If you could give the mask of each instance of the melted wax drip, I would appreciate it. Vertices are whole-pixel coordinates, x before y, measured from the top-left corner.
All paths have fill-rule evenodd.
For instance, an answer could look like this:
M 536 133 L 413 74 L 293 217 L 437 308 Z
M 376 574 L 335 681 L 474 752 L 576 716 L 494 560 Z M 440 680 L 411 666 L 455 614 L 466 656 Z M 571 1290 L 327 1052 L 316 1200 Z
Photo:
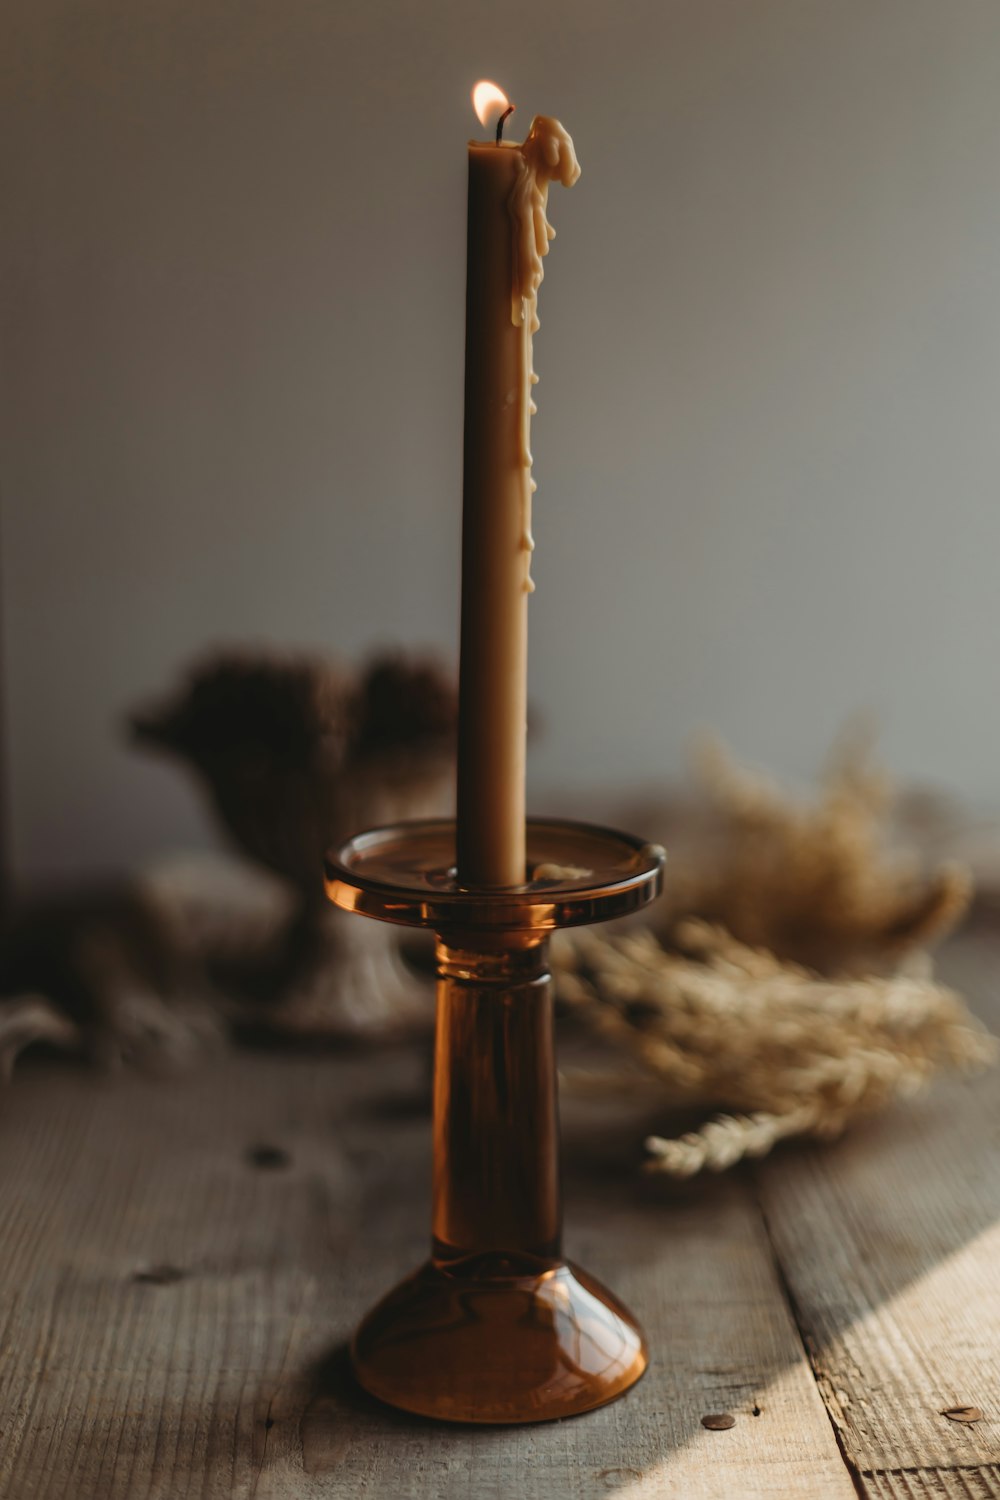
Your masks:
M 534 118 L 527 138 L 521 147 L 515 183 L 509 202 L 513 233 L 512 323 L 523 329 L 522 388 L 518 394 L 520 402 L 520 455 L 523 473 L 522 496 L 523 518 L 522 545 L 527 557 L 524 588 L 533 593 L 535 586 L 530 573 L 530 558 L 535 546 L 531 531 L 531 497 L 538 487 L 531 474 L 530 420 L 537 410 L 530 391 L 539 379 L 533 368 L 533 334 L 538 330 L 537 297 L 544 274 L 543 259 L 556 232 L 547 219 L 548 190 L 553 179 L 571 187 L 581 174 L 571 138 L 557 120 L 541 116 Z

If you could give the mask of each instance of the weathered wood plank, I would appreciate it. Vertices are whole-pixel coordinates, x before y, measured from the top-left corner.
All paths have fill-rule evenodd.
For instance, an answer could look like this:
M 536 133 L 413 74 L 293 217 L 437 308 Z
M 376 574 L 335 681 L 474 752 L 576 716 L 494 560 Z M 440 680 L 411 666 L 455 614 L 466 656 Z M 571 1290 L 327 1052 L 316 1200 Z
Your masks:
M 1000 1493 L 1000 1469 L 977 1467 L 968 1469 L 904 1469 L 863 1475 L 861 1481 L 864 1492 L 875 1500 L 994 1500 Z
M 776 1251 L 831 1415 L 849 1459 L 871 1495 L 1000 1495 L 1000 1093 L 995 1075 L 966 1084 L 939 1085 L 931 1095 L 865 1126 L 833 1148 L 789 1150 L 756 1168 L 760 1196 Z M 1000 947 L 993 942 L 965 940 L 946 955 L 944 971 L 995 1025 L 999 1010 Z M 960 1402 L 979 1406 L 985 1417 L 973 1426 L 953 1423 L 939 1413 Z
M 572 1253 L 616 1288 L 644 1318 L 654 1348 L 654 1367 L 633 1394 L 603 1412 L 539 1428 L 495 1430 L 443 1428 L 389 1412 L 355 1391 L 347 1375 L 342 1345 L 362 1309 L 425 1254 L 430 1122 L 408 1107 L 424 1077 L 422 1059 L 401 1050 L 386 1054 L 312 1057 L 241 1054 L 170 1084 L 125 1077 L 107 1085 L 72 1069 L 27 1069 L 15 1079 L 0 1128 L 2 1292 L 0 1296 L 0 1494 L 7 1500 L 169 1500 L 242 1496 L 282 1500 L 368 1495 L 589 1500 L 615 1492 L 631 1500 L 677 1493 L 694 1500 L 778 1500 L 805 1493 L 818 1500 L 849 1500 L 854 1493 L 781 1289 L 761 1217 L 748 1183 L 735 1178 L 676 1190 L 641 1181 L 633 1170 L 645 1122 L 587 1102 L 567 1105 L 568 1244 Z M 255 1168 L 246 1149 L 264 1140 L 289 1152 L 286 1168 Z M 700 1416 L 723 1409 L 738 1417 L 730 1431 L 705 1431 Z

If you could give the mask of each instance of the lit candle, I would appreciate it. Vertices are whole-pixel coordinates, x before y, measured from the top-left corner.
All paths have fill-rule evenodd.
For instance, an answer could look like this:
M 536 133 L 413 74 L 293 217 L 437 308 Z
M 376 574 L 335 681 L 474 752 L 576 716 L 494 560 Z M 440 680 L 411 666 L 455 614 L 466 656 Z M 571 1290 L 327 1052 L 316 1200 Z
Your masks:
M 527 680 L 527 602 L 531 590 L 531 500 L 535 486 L 531 471 L 530 426 L 533 404 L 532 336 L 538 327 L 537 294 L 543 275 L 542 260 L 555 233 L 546 216 L 549 182 L 571 186 L 581 174 L 571 139 L 557 120 L 536 116 L 523 145 L 502 141 L 502 127 L 513 106 L 496 86 L 482 81 L 472 92 L 481 123 L 500 111 L 496 142 L 469 142 L 468 235 L 461 644 L 457 808 L 457 866 L 460 883 L 472 887 L 509 887 L 525 882 L 525 772 Z

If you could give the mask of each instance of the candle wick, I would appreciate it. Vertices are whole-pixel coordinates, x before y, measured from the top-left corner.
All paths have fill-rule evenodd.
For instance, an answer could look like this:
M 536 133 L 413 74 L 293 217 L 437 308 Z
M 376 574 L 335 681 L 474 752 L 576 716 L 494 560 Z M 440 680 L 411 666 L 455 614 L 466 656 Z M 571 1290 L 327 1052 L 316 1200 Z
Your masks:
M 504 125 L 509 116 L 513 113 L 515 106 L 511 103 L 498 119 L 496 130 L 496 145 L 501 144 Z

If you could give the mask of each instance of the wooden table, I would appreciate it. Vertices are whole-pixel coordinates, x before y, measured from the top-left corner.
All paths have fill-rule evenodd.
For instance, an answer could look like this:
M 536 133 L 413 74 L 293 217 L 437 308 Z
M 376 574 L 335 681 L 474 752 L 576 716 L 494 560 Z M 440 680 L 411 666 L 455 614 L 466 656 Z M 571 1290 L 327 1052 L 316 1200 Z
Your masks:
M 15 1077 L 1 1117 L 3 1290 L 0 1344 L 0 1495 L 10 1500 L 127 1500 L 252 1496 L 259 1500 L 369 1496 L 493 1500 L 800 1497 L 1000 1497 L 1000 1092 L 996 1077 L 943 1086 L 829 1147 L 790 1147 L 758 1167 L 678 1187 L 638 1175 L 643 1109 L 564 1100 L 568 1249 L 624 1296 L 646 1323 L 655 1359 L 646 1379 L 622 1401 L 593 1415 L 531 1429 L 449 1429 L 387 1411 L 351 1388 L 343 1345 L 360 1311 L 425 1254 L 429 1157 L 425 1059 L 417 1048 L 370 1053 L 235 1054 L 177 1080 L 101 1079 L 77 1067 L 25 1065 Z M 997 944 L 968 938 L 946 960 L 979 1008 L 997 1016 Z M 938 1414 L 958 1402 L 982 1407 L 983 1421 L 963 1427 Z M 706 1431 L 699 1418 L 727 1410 L 738 1419 L 729 1431 Z

